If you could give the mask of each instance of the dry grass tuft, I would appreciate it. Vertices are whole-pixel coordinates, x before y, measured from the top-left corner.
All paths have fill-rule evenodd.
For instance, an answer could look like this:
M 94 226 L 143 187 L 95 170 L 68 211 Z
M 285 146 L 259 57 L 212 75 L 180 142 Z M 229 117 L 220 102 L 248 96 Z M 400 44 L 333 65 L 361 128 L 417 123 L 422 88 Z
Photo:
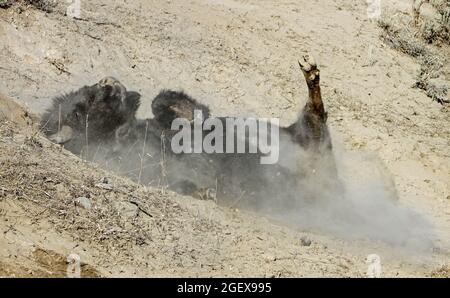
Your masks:
M 57 4 L 55 0 L 23 0 L 19 1 L 7 0 L 0 0 L 0 8 L 6 9 L 11 7 L 15 4 L 22 5 L 30 5 L 42 11 L 47 12 L 49 13 L 53 11 Z
M 415 86 L 416 87 L 425 91 L 428 97 L 442 104 L 449 103 L 447 95 L 449 88 L 447 84 L 434 81 L 441 76 L 444 63 L 446 62 L 444 58 L 427 47 L 427 43 L 431 43 L 426 39 L 417 38 L 413 28 L 397 23 L 396 20 L 385 18 L 379 21 L 378 24 L 383 30 L 381 34 L 381 37 L 384 42 L 392 48 L 419 60 L 420 66 L 420 73 L 418 74 Z
M 449 278 L 450 276 L 450 267 L 449 265 L 445 265 L 431 272 L 431 277 L 438 278 Z
M 6 9 L 7 8 L 11 7 L 14 2 L 11 0 L 0 0 L 0 8 Z
M 450 44 L 450 1 L 446 0 L 415 0 L 413 6 L 413 21 L 414 27 L 418 29 L 418 32 L 425 41 L 430 44 L 435 43 L 439 43 Z M 428 3 L 434 7 L 435 12 L 435 16 L 431 19 L 426 20 L 422 22 L 421 13 L 421 7 L 426 3 Z
M 383 30 L 381 36 L 384 42 L 392 48 L 402 52 L 416 58 L 430 54 L 424 43 L 416 38 L 414 36 L 413 32 L 409 28 L 405 27 L 401 27 L 395 24 L 393 20 L 387 18 L 379 20 L 378 24 Z

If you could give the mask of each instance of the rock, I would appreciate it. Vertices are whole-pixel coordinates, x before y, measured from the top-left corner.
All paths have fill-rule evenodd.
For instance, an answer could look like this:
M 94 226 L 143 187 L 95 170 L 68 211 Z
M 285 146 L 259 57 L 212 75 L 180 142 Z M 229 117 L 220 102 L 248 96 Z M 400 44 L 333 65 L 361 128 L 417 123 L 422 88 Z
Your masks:
M 90 210 L 92 206 L 91 201 L 89 198 L 83 197 L 79 197 L 74 200 L 76 206 L 78 206 L 88 210 Z
M 113 188 L 110 184 L 100 183 L 99 183 L 95 185 L 96 187 L 101 188 L 107 190 L 112 190 Z
M 267 263 L 274 262 L 278 259 L 273 255 L 264 255 L 264 259 Z
M 113 206 L 118 213 L 122 216 L 128 219 L 131 219 L 136 218 L 139 212 L 139 207 L 132 203 L 120 201 L 113 202 Z
M 27 111 L 18 104 L 12 99 L 1 94 L 0 95 L 0 121 L 9 121 L 17 124 L 22 126 L 26 126 L 32 124 L 33 120 Z

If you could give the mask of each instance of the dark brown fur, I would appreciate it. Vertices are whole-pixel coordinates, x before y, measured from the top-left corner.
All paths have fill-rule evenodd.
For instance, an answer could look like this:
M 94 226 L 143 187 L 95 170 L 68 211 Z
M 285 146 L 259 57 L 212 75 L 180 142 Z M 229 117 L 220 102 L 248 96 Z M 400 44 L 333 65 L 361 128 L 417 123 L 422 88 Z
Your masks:
M 140 95 L 135 92 L 129 92 L 116 80 L 112 78 L 105 78 L 98 83 L 91 86 L 85 86 L 76 91 L 53 98 L 52 105 L 42 116 L 40 126 L 42 131 L 48 136 L 53 136 L 59 133 L 64 126 L 70 127 L 73 132 L 73 136 L 63 145 L 69 150 L 76 154 L 80 154 L 83 149 L 90 143 L 109 142 L 114 139 L 114 132 L 117 128 L 133 118 L 139 106 L 139 101 Z
M 205 118 L 210 116 L 209 108 L 182 92 L 163 90 L 155 98 L 152 103 L 154 118 L 143 120 L 136 119 L 135 115 L 139 105 L 138 94 L 123 91 L 124 87 L 117 81 L 109 80 L 110 84 L 99 84 L 82 88 L 78 91 L 67 96 L 55 99 L 53 106 L 42 121 L 48 121 L 49 135 L 62 126 L 56 122 L 55 116 L 61 104 L 63 117 L 62 125 L 70 125 L 79 137 L 75 141 L 82 144 L 85 137 L 86 116 L 89 115 L 88 135 L 111 144 L 108 161 L 112 161 L 117 172 L 127 175 L 141 183 L 157 186 L 166 186 L 184 194 L 196 192 L 200 189 L 213 189 L 221 203 L 258 208 L 262 197 L 273 198 L 272 202 L 276 208 L 278 199 L 284 201 L 284 207 L 287 201 L 297 205 L 296 193 L 291 191 L 299 186 L 300 181 L 316 169 L 322 160 L 328 160 L 325 171 L 330 172 L 331 180 L 338 180 L 332 152 L 332 145 L 327 125 L 327 115 L 321 98 L 320 81 L 320 73 L 311 57 L 305 57 L 300 65 L 309 90 L 309 98 L 297 121 L 289 126 L 280 128 L 280 144 L 291 143 L 293 147 L 310 153 L 310 160 L 300 161 L 309 165 L 284 165 L 280 163 L 272 165 L 260 164 L 261 153 L 253 154 L 230 153 L 226 154 L 175 154 L 171 149 L 171 140 L 176 131 L 171 130 L 172 121 L 177 118 L 185 118 L 192 122 L 195 110 L 201 110 Z M 79 152 L 80 148 L 69 143 L 68 149 L 75 153 Z M 280 151 L 280 156 L 294 156 L 295 152 Z M 121 86 L 120 90 L 110 90 L 108 85 Z M 232 201 L 240 198 L 245 198 L 236 203 Z M 218 118 L 224 123 L 227 118 Z M 280 150 L 288 150 L 281 146 Z M 299 168 L 307 170 L 302 172 Z

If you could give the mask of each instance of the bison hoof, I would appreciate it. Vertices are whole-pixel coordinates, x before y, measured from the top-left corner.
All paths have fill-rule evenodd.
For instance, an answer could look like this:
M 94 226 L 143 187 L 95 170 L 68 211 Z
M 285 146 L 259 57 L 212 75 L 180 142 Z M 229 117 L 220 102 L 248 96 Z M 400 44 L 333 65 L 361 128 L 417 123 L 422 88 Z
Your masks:
M 308 83 L 319 79 L 320 72 L 319 71 L 317 67 L 317 64 L 313 56 L 309 54 L 302 56 L 302 58 L 298 62 L 301 69 Z
M 102 87 L 109 86 L 113 87 L 114 86 L 117 84 L 122 84 L 116 78 L 112 77 L 105 77 L 99 81 L 99 85 Z
M 98 84 L 101 88 L 105 88 L 107 87 L 111 89 L 112 91 L 111 95 L 119 95 L 121 96 L 121 100 L 122 102 L 125 100 L 127 92 L 126 88 L 120 81 L 113 77 L 106 77 L 102 79 L 101 79 Z
M 316 64 L 314 57 L 310 54 L 306 54 L 308 55 L 304 55 L 301 60 L 298 61 L 299 64 L 301 69 L 306 72 L 309 72 L 315 68 L 317 68 L 317 62 Z

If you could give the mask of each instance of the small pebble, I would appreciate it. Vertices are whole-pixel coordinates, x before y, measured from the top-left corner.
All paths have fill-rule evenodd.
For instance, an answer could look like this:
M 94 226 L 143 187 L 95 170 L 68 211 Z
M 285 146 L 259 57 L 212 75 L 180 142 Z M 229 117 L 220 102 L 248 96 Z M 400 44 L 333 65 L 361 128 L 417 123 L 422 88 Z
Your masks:
M 99 183 L 95 185 L 96 187 L 101 188 L 107 190 L 112 190 L 113 188 L 110 184 L 100 183 Z
M 78 206 L 88 210 L 90 210 L 92 206 L 91 205 L 91 200 L 85 197 L 79 197 L 74 200 L 76 206 Z

